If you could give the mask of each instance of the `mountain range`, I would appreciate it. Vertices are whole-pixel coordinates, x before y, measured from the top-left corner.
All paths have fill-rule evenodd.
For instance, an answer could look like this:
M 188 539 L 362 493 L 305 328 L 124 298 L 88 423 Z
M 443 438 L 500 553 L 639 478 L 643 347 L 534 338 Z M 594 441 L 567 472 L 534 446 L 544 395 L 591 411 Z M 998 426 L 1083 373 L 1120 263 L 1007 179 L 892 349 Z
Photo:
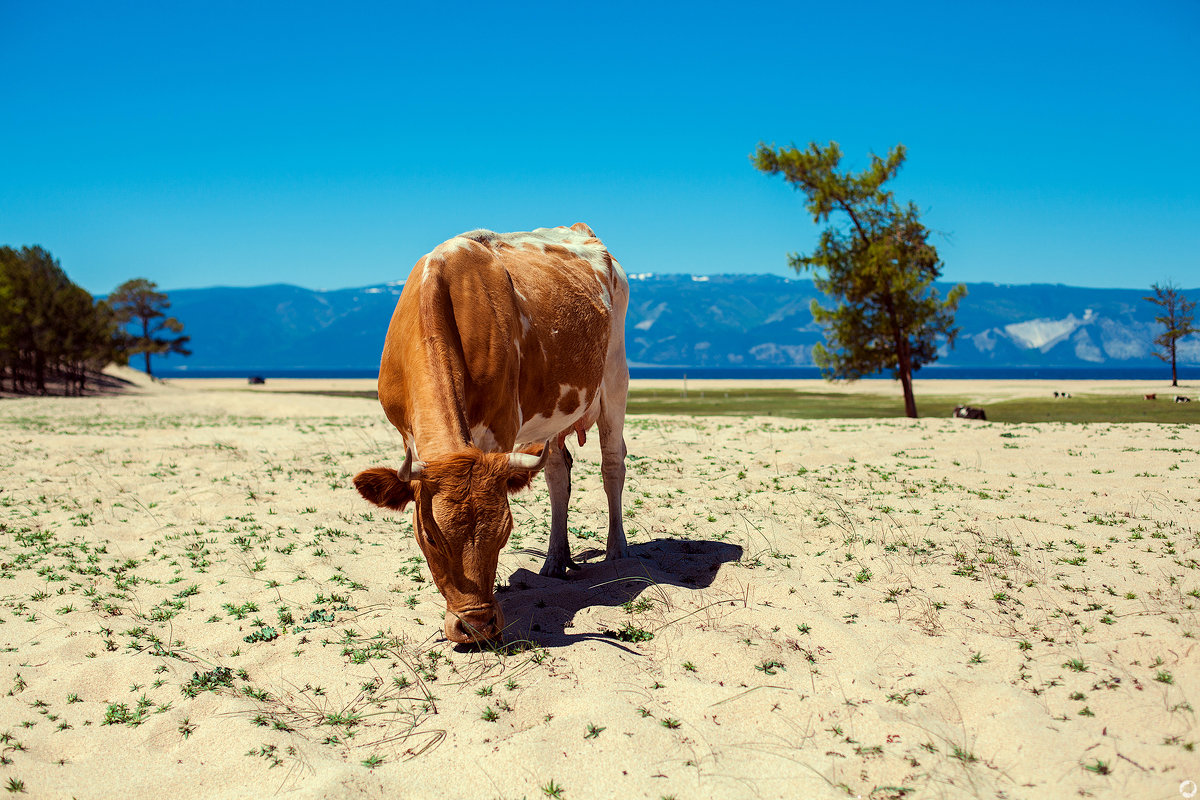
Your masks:
M 163 366 L 193 370 L 376 369 L 385 332 L 403 283 L 397 282 L 351 289 L 312 290 L 281 283 L 247 288 L 223 287 L 170 290 L 171 314 L 183 321 L 194 355 L 184 361 L 173 358 Z M 631 300 L 625 331 L 630 365 L 729 368 L 812 366 L 812 346 L 823 338 L 809 311 L 812 299 L 824 299 L 809 280 L 765 275 L 688 275 L 630 274 Z M 1153 339 L 1163 328 L 1153 320 L 1159 308 L 1144 299 L 1150 290 L 1081 288 L 1059 285 L 1009 285 L 971 282 L 955 316 L 960 332 L 955 348 L 942 353 L 938 365 L 980 368 L 1060 367 L 1142 368 L 1163 365 L 1154 355 Z M 1179 341 L 1179 363 L 1200 365 L 1200 334 Z M 1200 289 L 1182 290 L 1188 298 L 1200 299 Z M 944 296 L 951 284 L 937 285 Z

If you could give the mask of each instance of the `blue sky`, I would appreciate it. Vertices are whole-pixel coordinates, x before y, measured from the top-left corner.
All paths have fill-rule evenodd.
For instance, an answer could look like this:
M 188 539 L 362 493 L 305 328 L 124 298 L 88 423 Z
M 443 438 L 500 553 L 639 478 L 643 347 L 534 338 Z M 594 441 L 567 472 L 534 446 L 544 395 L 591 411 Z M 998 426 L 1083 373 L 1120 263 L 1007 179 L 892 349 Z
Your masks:
M 571 9 L 567 4 L 411 4 L 27 2 L 0 0 L 0 244 L 45 246 L 79 285 L 103 294 L 130 277 L 147 277 L 166 289 L 285 282 L 313 288 L 341 288 L 403 279 L 421 254 L 455 233 L 479 227 L 503 231 L 587 221 L 630 272 L 789 272 L 785 255 L 810 249 L 819 231 L 790 187 L 753 169 L 747 158 L 759 141 L 782 145 L 837 141 L 854 169 L 902 141 L 910 156 L 894 187 L 899 200 L 914 200 L 935 232 L 946 280 L 1141 288 L 1162 280 L 1200 285 L 1200 2 L 1129 3 L 609 3 Z

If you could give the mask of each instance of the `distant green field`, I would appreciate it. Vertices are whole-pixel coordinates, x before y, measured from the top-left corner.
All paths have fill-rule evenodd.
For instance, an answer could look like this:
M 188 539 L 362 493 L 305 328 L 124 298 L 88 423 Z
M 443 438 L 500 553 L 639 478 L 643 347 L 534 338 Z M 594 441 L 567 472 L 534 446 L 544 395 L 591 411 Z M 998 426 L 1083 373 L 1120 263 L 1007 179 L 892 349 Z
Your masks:
M 901 395 L 847 394 L 828 392 L 798 392 L 786 389 L 746 389 L 689 392 L 685 395 L 679 390 L 634 390 L 630 392 L 628 411 L 635 414 L 746 415 L 765 415 L 806 419 L 851 418 L 884 418 L 905 416 Z M 1099 395 L 1076 395 L 1069 399 L 1019 398 L 974 405 L 984 408 L 988 421 L 1018 423 L 1053 421 L 1081 423 L 1088 422 L 1125 422 L 1200 423 L 1200 402 L 1177 404 L 1169 400 L 1146 401 L 1141 396 L 1119 397 Z M 941 395 L 917 395 L 918 413 L 924 417 L 949 417 L 955 406 L 963 403 L 963 398 Z
M 903 401 L 901 395 L 847 394 L 828 392 L 798 392 L 787 389 L 738 388 L 725 391 L 694 391 L 635 389 L 629 393 L 628 414 L 715 415 L 744 416 L 760 415 L 806 419 L 904 417 Z M 1177 404 L 1168 398 L 1149 402 L 1140 396 L 1076 395 L 1069 399 L 1018 398 L 982 404 L 989 422 L 1022 423 L 1054 421 L 1076 423 L 1109 422 L 1200 423 L 1200 402 Z M 940 395 L 917 395 L 917 406 L 921 417 L 949 417 L 954 407 L 963 403 L 963 398 Z M 298 393 L 376 399 L 375 391 L 312 391 Z

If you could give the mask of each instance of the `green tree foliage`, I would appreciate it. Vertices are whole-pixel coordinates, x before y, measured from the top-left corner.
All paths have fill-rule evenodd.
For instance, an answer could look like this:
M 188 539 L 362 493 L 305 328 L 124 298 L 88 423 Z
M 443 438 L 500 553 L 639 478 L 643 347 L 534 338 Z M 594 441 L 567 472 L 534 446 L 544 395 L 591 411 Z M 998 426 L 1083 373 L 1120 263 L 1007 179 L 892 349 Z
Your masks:
M 1194 315 L 1195 301 L 1190 301 L 1171 283 L 1164 285 L 1152 284 L 1154 295 L 1144 298 L 1162 309 L 1162 313 L 1155 317 L 1156 321 L 1164 326 L 1164 331 L 1153 340 L 1158 349 L 1154 354 L 1162 360 L 1171 362 L 1172 386 L 1178 386 L 1176 358 L 1178 341 L 1186 336 L 1200 332 L 1194 325 Z
M 191 336 L 167 336 L 163 334 L 179 334 L 183 329 L 183 324 L 173 317 L 167 317 L 165 312 L 170 306 L 168 295 L 158 291 L 155 283 L 143 278 L 128 281 L 119 286 L 108 299 L 116 314 L 118 322 L 126 332 L 124 349 L 127 354 L 143 353 L 145 357 L 145 372 L 151 376 L 151 355 L 168 355 L 172 353 L 188 356 L 192 353 L 186 346 Z M 128 329 L 131 325 L 140 332 L 130 333 Z
M 115 321 L 110 308 L 103 302 L 95 302 L 90 294 L 72 282 L 49 252 L 39 246 L 19 248 L 0 247 L 0 391 L 7 377 L 14 392 L 47 393 L 49 380 L 62 384 L 64 393 L 81 394 L 85 388 L 89 369 L 98 370 L 116 357 L 114 346 Z
M 828 348 L 818 343 L 813 357 L 827 379 L 854 380 L 889 368 L 902 384 L 907 416 L 917 417 L 911 377 L 922 365 L 936 361 L 939 340 L 952 347 L 958 332 L 952 317 L 966 290 L 960 283 L 943 300 L 932 284 L 941 274 L 942 263 L 914 204 L 899 205 L 883 185 L 897 174 L 907 154 L 903 145 L 897 145 L 885 160 L 873 155 L 871 166 L 859 174 L 838 171 L 842 154 L 836 142 L 823 147 L 812 142 L 806 150 L 759 145 L 751 158 L 758 171 L 780 176 L 806 196 L 806 207 L 816 224 L 826 223 L 835 213 L 844 224 L 826 227 L 812 255 L 790 254 L 788 263 L 800 273 L 812 270 L 814 285 L 837 303 L 832 309 L 812 303 L 813 318 L 825 327 Z

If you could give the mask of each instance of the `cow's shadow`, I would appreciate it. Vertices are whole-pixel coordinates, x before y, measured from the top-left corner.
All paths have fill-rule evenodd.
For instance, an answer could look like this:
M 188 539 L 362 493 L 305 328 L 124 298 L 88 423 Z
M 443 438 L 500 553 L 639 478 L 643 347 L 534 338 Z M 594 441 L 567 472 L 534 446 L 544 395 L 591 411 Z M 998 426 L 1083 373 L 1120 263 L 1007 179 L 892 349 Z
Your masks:
M 574 626 L 575 617 L 581 610 L 599 606 L 616 607 L 645 595 L 654 600 L 656 585 L 700 589 L 710 586 L 721 564 L 736 561 L 742 557 L 742 546 L 722 542 L 659 539 L 630 546 L 630 558 L 606 562 L 603 551 L 589 551 L 575 555 L 582 568 L 565 579 L 548 578 L 524 568 L 517 569 L 506 584 L 499 587 L 498 596 L 506 618 L 505 642 L 532 642 L 544 647 L 561 647 L 583 639 L 602 639 L 617 646 L 627 646 L 615 638 L 607 637 L 603 630 L 586 630 Z

